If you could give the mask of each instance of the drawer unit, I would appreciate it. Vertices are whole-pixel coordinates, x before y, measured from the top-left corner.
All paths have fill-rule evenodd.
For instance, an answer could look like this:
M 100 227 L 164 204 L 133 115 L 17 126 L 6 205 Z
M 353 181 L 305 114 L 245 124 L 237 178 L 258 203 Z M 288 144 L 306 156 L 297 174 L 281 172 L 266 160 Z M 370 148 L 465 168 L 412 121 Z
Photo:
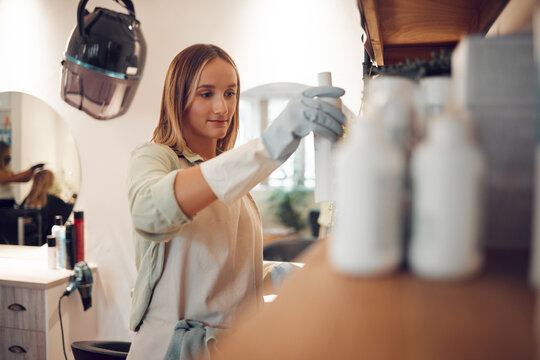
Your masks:
M 78 291 L 66 297 L 62 297 L 68 285 L 72 271 L 61 269 L 48 269 L 46 247 L 0 245 L 0 360 L 57 360 L 64 359 L 64 343 L 67 360 L 73 360 L 71 345 L 74 341 L 95 340 L 97 336 L 97 314 L 95 305 L 84 312 Z M 59 318 L 59 302 L 61 298 L 62 327 Z M 94 287 L 99 281 L 99 277 L 94 273 Z
M 45 332 L 39 331 L 23 330 L 10 328 L 0 327 L 0 359 L 7 360 L 46 360 L 47 356 L 46 345 L 46 337 Z
M 0 286 L 0 326 L 4 327 L 40 331 L 46 331 L 46 316 L 45 291 L 37 289 L 23 288 L 4 286 Z

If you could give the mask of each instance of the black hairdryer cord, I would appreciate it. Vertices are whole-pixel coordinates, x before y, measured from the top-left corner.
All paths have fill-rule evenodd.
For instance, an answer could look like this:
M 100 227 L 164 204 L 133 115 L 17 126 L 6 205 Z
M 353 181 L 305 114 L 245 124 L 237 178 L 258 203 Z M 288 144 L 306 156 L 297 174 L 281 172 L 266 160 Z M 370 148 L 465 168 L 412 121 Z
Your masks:
M 59 299 L 58 305 L 58 309 L 60 324 L 61 328 L 62 344 L 65 360 L 69 360 L 67 358 L 65 347 L 64 334 L 62 321 L 61 310 L 61 302 L 62 298 L 66 296 L 64 293 Z

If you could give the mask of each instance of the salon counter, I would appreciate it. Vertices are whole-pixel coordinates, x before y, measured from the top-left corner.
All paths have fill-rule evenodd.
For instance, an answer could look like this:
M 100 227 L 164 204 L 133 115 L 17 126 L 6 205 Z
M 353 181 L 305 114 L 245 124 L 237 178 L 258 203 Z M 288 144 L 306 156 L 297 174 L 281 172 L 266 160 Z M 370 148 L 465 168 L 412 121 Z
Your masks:
M 69 278 L 73 271 L 61 269 L 49 269 L 47 263 L 47 247 L 0 245 L 0 359 L 10 360 L 27 359 L 38 360 L 63 359 L 62 336 L 59 315 L 59 300 L 69 283 Z M 76 291 L 69 296 L 62 299 L 61 306 L 66 353 L 69 359 L 73 359 L 70 346 L 73 341 L 94 340 L 97 335 L 97 310 L 95 305 L 84 312 L 80 294 Z M 99 289 L 99 279 L 96 266 L 90 266 L 93 273 L 93 294 Z
M 58 285 L 58 284 L 67 282 L 69 277 L 73 272 L 72 270 L 60 269 L 48 269 L 48 262 L 47 246 L 36 247 L 32 246 L 0 245 L 0 285 L 14 286 L 41 289 L 47 289 Z M 97 271 L 96 266 L 91 266 L 93 272 Z
M 245 317 L 235 332 L 220 343 L 220 359 L 408 359 L 412 360 L 431 359 L 443 360 L 448 359 L 534 359 L 534 311 L 535 295 L 524 282 L 486 273 L 462 281 L 437 281 L 420 279 L 405 271 L 383 276 L 367 278 L 344 276 L 335 272 L 326 261 L 326 242 L 317 242 L 298 260 L 306 263 L 305 267 L 296 271 L 284 284 L 274 302 L 268 304 L 255 316 Z

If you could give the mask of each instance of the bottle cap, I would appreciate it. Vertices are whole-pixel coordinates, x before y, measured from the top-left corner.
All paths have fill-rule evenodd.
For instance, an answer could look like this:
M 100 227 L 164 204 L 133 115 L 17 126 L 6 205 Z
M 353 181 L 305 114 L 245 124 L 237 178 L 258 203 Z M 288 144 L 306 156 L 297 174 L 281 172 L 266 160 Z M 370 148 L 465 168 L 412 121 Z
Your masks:
M 47 235 L 47 241 L 48 247 L 55 247 L 56 245 L 56 240 L 55 236 L 51 235 Z
M 55 225 L 62 225 L 63 223 L 63 219 L 61 215 L 56 215 L 55 218 Z
M 84 212 L 82 211 L 74 211 L 74 219 L 84 219 Z

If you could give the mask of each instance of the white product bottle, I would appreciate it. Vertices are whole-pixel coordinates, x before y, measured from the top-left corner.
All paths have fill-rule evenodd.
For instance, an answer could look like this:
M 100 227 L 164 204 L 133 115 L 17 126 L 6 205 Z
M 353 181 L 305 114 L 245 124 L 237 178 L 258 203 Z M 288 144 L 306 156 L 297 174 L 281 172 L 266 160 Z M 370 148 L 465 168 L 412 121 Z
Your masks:
M 428 124 L 431 120 L 444 112 L 446 105 L 450 102 L 451 86 L 451 80 L 450 76 L 429 76 L 420 80 L 416 93 L 416 105 L 418 109 L 418 113 L 415 131 L 417 139 L 423 139 L 426 133 Z
M 392 271 L 400 264 L 402 257 L 401 232 L 401 203 L 404 171 L 404 158 L 402 152 L 385 139 L 380 119 L 367 113 L 368 119 L 359 119 L 351 129 L 351 134 L 336 150 L 336 210 L 333 234 L 328 241 L 328 254 L 331 265 L 340 272 L 351 275 L 375 275 Z
M 56 269 L 57 265 L 56 256 L 56 238 L 52 235 L 47 235 L 48 256 L 48 267 L 51 269 Z
M 430 278 L 458 278 L 471 275 L 479 270 L 483 260 L 480 244 L 482 189 L 485 164 L 481 152 L 469 138 L 464 120 L 445 112 L 429 124 L 426 140 L 419 145 L 412 155 L 411 170 L 413 185 L 413 232 L 409 255 L 409 263 L 414 273 L 420 276 Z
M 331 141 L 321 136 L 314 134 L 314 141 L 315 167 L 315 182 L 314 198 L 316 203 L 326 202 L 334 200 L 332 190 L 334 187 L 334 173 L 332 157 L 333 149 L 333 145 Z M 318 74 L 318 86 L 332 86 L 332 78 L 330 72 L 322 72 Z M 342 108 L 342 103 L 340 99 L 330 98 L 320 98 L 323 100 L 335 106 L 340 109 Z
M 62 216 L 57 215 L 55 218 L 55 225 L 53 225 L 51 229 L 51 233 L 56 239 L 56 248 L 57 252 L 56 254 L 57 268 L 62 269 L 66 269 L 66 241 L 65 239 L 66 235 L 65 226 L 62 225 L 63 221 Z
M 416 107 L 414 97 L 416 86 L 412 80 L 398 76 L 384 76 L 376 78 L 369 79 L 366 93 L 367 102 L 366 106 L 377 108 L 380 120 L 383 123 L 384 133 L 389 142 L 396 146 L 406 154 L 408 154 L 413 143 L 415 136 Z

